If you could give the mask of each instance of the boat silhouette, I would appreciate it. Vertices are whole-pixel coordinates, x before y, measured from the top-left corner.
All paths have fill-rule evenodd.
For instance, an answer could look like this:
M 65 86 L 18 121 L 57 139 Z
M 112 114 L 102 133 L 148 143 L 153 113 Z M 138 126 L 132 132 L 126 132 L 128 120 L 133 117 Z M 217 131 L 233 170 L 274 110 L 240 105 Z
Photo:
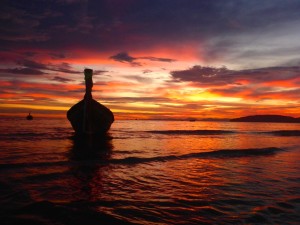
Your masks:
M 102 135 L 106 133 L 110 129 L 111 125 L 114 121 L 114 116 L 110 109 L 93 99 L 92 95 L 93 79 L 92 81 L 93 69 L 85 69 L 84 72 L 85 76 L 85 80 L 86 92 L 83 99 L 69 109 L 67 113 L 67 117 L 71 124 L 77 136 L 78 135 Z
M 29 113 L 26 117 L 27 120 L 33 120 L 33 117 L 30 112 Z

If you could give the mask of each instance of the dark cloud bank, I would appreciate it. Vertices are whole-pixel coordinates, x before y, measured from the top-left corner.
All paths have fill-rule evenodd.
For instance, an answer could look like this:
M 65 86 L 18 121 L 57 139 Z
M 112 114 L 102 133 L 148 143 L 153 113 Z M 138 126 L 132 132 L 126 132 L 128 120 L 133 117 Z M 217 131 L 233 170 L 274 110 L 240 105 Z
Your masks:
M 133 0 L 129 1 L 119 0 L 67 0 L 47 1 L 33 0 L 29 2 L 21 0 L 2 0 L 0 14 L 0 44 L 8 48 L 23 47 L 28 48 L 33 47 L 58 51 L 79 46 L 86 49 L 111 50 L 123 49 L 128 46 L 141 49 L 159 43 L 167 43 L 179 44 L 187 40 L 207 41 L 216 36 L 225 36 L 253 32 L 261 32 L 268 27 L 281 25 L 293 21 L 299 21 L 300 17 L 299 11 L 300 1 L 296 0 L 283 1 L 279 0 L 253 0 L 249 1 L 243 0 L 216 0 L 212 1 L 202 0 Z M 65 58 L 63 53 L 52 53 L 53 57 Z M 148 57 L 149 61 L 157 58 Z M 135 59 L 126 58 L 130 61 Z
M 172 71 L 171 74 L 174 79 L 178 81 L 190 81 L 208 85 L 238 84 L 238 81 L 243 80 L 249 81 L 253 83 L 261 83 L 265 82 L 274 81 L 291 80 L 300 77 L 300 66 L 284 67 L 271 67 L 254 69 L 242 70 L 231 70 L 224 67 L 209 67 L 198 65 L 196 65 L 191 68 L 184 70 Z

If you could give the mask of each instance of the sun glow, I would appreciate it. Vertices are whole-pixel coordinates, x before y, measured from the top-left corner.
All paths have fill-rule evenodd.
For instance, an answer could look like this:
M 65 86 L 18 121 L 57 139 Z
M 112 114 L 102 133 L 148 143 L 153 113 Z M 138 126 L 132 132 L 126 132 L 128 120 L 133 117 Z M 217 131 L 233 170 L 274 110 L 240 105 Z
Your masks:
M 197 101 L 214 100 L 219 99 L 220 96 L 216 94 L 212 93 L 211 93 L 208 91 L 203 91 L 205 92 L 191 93 L 186 96 L 187 101 L 188 100 L 193 101 Z

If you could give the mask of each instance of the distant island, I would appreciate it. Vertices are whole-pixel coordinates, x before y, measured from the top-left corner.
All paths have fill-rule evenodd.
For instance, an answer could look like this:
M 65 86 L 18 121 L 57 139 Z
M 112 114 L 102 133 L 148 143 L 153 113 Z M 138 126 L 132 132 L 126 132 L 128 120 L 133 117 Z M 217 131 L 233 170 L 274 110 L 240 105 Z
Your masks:
M 300 123 L 300 118 L 296 118 L 288 116 L 276 115 L 255 115 L 251 116 L 248 116 L 232 119 L 229 121 L 234 122 L 268 122 L 285 123 Z

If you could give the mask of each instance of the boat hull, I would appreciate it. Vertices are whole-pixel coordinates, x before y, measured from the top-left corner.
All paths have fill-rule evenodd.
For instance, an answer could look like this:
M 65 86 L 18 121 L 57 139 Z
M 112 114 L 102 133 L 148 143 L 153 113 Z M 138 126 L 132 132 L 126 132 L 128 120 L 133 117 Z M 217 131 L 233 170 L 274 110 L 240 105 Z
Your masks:
M 93 135 L 98 134 L 104 134 L 110 129 L 111 125 L 114 121 L 114 116 L 110 109 L 101 104 L 93 99 L 88 100 L 84 99 L 70 108 L 67 113 L 67 117 L 71 124 L 74 130 L 77 135 L 84 135 L 89 134 Z

